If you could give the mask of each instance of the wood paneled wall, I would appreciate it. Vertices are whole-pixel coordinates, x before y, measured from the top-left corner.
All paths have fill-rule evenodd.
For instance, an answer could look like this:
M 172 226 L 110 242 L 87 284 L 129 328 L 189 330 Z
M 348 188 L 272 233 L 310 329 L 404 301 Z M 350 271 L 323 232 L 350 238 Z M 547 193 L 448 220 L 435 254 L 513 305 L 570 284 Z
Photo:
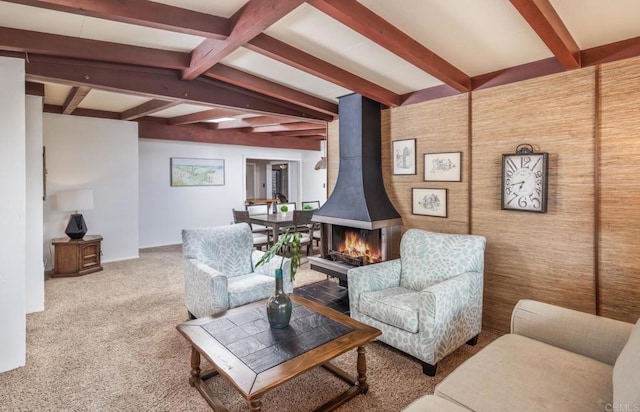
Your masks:
M 603 65 L 601 71 L 600 92 L 601 96 L 600 125 L 600 200 L 599 251 L 599 293 L 600 313 L 605 316 L 632 322 L 636 321 L 640 313 L 640 58 Z
M 469 233 L 469 160 L 468 143 L 469 139 L 468 94 L 460 95 L 383 111 L 382 122 L 382 154 L 383 172 L 388 195 L 403 219 L 403 232 L 409 228 L 420 228 L 432 231 L 454 233 Z M 462 182 L 424 182 L 424 153 L 438 153 L 441 152 L 462 152 Z M 412 214 L 412 188 L 444 188 L 448 190 L 447 196 L 448 218 L 443 218 Z M 391 162 L 392 154 L 392 140 L 416 139 L 416 175 L 393 175 Z
M 640 57 L 592 68 L 581 69 L 432 101 L 383 111 L 383 172 L 386 191 L 403 218 L 403 230 L 413 227 L 450 233 L 471 233 L 486 236 L 484 327 L 508 332 L 512 308 L 520 298 L 534 299 L 626 321 L 636 321 L 640 315 L 640 184 L 637 179 L 640 174 Z M 514 152 L 519 143 L 531 143 L 537 151 L 550 153 L 548 211 L 544 214 L 500 210 L 501 154 Z M 461 151 L 463 160 L 462 183 L 423 182 L 423 153 Z M 445 219 L 411 215 L 411 191 L 413 187 L 449 188 L 449 217 Z M 417 138 L 418 168 L 415 176 L 393 176 L 391 168 L 391 141 Z M 329 182 L 335 182 L 338 165 L 338 129 L 335 121 L 329 128 Z
M 539 300 L 595 314 L 594 221 L 594 103 L 594 68 L 549 76 L 473 93 L 472 106 L 473 196 L 472 233 L 486 236 L 484 310 L 484 325 L 490 328 L 508 331 L 511 311 L 519 299 L 526 298 Z M 549 152 L 548 205 L 547 214 L 501 210 L 501 153 L 514 153 L 517 146 L 522 143 L 532 144 L 536 152 Z

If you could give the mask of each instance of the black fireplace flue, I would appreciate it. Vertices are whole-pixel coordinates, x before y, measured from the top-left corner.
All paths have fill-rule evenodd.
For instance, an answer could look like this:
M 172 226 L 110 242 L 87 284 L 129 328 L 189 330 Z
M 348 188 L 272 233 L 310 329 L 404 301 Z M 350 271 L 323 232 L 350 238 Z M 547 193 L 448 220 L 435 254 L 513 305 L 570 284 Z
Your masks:
M 346 285 L 346 274 L 348 269 L 361 264 L 373 264 L 398 257 L 402 220 L 386 193 L 383 183 L 381 161 L 381 121 L 380 104 L 356 93 L 339 98 L 339 135 L 340 159 L 338 176 L 334 190 L 323 206 L 314 213 L 313 220 L 322 224 L 321 256 L 310 258 L 311 268 L 339 278 L 342 285 Z M 352 245 L 354 241 L 365 245 Z M 341 246 L 342 242 L 347 242 L 346 246 Z

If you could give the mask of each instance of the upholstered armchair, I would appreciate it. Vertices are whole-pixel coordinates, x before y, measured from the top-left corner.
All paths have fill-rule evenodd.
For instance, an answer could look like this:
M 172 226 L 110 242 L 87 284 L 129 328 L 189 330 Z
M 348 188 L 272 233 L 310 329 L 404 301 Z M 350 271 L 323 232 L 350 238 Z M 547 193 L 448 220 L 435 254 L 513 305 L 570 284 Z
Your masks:
M 485 238 L 480 236 L 435 233 L 417 229 L 409 229 L 402 237 L 400 247 L 400 258 L 348 270 L 348 287 L 351 317 L 379 329 L 384 333 L 377 339 L 420 360 L 425 374 L 435 376 L 437 362 L 465 343 L 474 344 L 481 329 Z
M 186 229 L 182 231 L 185 285 L 185 303 L 191 319 L 207 316 L 269 297 L 275 292 L 275 269 L 280 266 L 281 258 L 273 259 L 257 268 L 254 266 L 265 253 L 254 249 L 252 232 L 248 224 L 242 223 L 221 227 Z M 293 290 L 293 285 L 290 279 L 290 260 L 286 257 L 283 268 L 284 291 L 290 294 Z

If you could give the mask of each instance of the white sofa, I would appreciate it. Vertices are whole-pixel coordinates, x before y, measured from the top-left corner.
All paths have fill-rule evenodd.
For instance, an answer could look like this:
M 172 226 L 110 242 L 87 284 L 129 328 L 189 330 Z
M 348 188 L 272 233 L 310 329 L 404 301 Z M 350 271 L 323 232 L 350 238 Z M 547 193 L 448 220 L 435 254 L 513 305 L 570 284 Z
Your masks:
M 511 411 L 590 411 L 625 412 L 640 411 L 640 319 L 635 325 L 529 300 L 521 300 L 514 309 L 511 322 L 511 333 L 497 339 L 461 365 L 435 387 L 435 395 L 424 395 L 405 408 L 404 412 L 431 411 L 476 411 L 480 412 Z

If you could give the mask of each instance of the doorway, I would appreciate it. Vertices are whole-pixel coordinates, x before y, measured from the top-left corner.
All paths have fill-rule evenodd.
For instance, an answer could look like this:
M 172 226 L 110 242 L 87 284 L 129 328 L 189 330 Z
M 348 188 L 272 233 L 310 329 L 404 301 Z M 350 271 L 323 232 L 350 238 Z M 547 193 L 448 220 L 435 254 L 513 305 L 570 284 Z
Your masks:
M 288 201 L 299 203 L 300 199 L 298 199 L 300 191 L 299 173 L 300 163 L 301 162 L 281 159 L 267 159 L 245 158 L 245 193 L 246 199 L 275 199 L 277 194 L 281 194 L 285 196 Z

